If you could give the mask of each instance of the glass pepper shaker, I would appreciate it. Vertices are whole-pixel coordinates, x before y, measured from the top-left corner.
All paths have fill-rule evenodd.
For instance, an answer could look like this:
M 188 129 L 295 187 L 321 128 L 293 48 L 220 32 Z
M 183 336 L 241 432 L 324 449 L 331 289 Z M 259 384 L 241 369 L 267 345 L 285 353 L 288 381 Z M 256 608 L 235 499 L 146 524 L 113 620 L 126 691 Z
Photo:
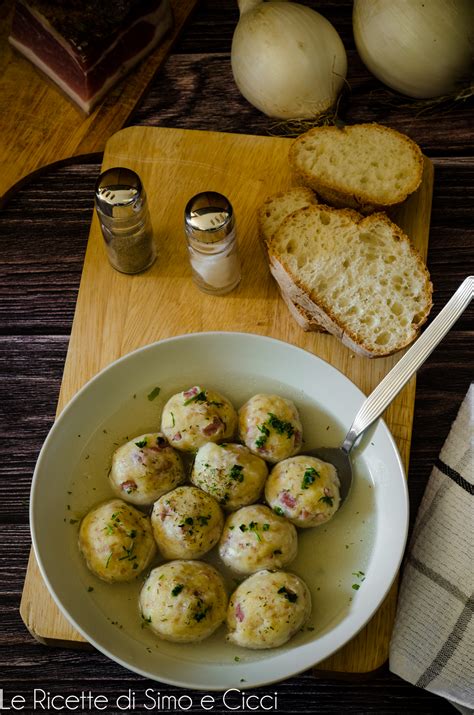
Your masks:
M 202 192 L 191 198 L 185 207 L 185 231 L 194 281 L 199 289 L 209 294 L 222 295 L 231 291 L 239 284 L 241 277 L 241 270 L 238 249 L 234 214 L 232 206 L 226 197 L 216 192 Z
M 138 273 L 150 267 L 156 258 L 156 252 L 145 190 L 138 175 L 128 168 L 116 167 L 104 171 L 98 178 L 95 188 L 95 204 L 110 264 L 118 271 L 129 274 Z

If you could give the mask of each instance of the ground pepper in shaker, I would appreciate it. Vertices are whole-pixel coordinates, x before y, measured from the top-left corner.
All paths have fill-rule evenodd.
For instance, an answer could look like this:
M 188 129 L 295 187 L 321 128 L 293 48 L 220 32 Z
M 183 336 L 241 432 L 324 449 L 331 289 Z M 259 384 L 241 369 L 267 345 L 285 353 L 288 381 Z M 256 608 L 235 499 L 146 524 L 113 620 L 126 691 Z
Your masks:
M 234 214 L 232 206 L 226 197 L 216 192 L 202 192 L 191 198 L 185 207 L 185 231 L 194 281 L 200 290 L 215 295 L 222 295 L 231 291 L 239 284 L 241 277 L 240 261 L 238 251 Z
M 109 262 L 117 270 L 124 273 L 131 274 L 143 271 L 152 265 L 156 257 L 156 252 L 145 190 L 138 175 L 128 168 L 116 167 L 104 171 L 98 178 L 95 188 L 95 204 L 105 242 Z

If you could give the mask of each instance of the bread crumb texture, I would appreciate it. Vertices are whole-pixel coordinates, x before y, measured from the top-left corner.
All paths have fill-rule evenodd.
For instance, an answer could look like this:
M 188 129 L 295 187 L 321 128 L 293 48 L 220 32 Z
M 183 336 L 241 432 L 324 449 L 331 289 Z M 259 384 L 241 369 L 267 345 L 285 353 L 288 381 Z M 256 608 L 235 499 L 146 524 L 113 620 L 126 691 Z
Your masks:
M 357 352 L 371 356 L 387 355 L 399 350 L 412 342 L 429 314 L 432 303 L 432 287 L 426 266 L 402 230 L 381 213 L 365 217 L 352 210 L 339 210 L 319 205 L 312 205 L 293 212 L 281 224 L 269 243 L 269 259 L 278 269 L 272 271 L 286 295 L 301 305 L 318 320 L 324 317 L 326 327 Z
M 259 209 L 258 217 L 259 232 L 266 246 L 284 219 L 294 211 L 307 206 L 318 203 L 317 198 L 312 190 L 301 186 L 297 186 L 271 196 L 267 198 Z

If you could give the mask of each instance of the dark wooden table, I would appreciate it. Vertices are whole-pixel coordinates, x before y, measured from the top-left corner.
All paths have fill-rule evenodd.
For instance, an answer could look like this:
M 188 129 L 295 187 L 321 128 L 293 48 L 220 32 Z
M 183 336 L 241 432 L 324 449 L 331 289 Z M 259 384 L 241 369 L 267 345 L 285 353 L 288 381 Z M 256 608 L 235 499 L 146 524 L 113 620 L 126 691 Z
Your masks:
M 30 712 L 34 687 L 62 695 L 92 692 L 112 697 L 132 689 L 141 703 L 147 686 L 168 694 L 183 694 L 170 686 L 153 683 L 130 673 L 95 651 L 54 649 L 37 644 L 25 629 L 18 612 L 30 543 L 28 520 L 29 490 L 36 457 L 53 419 L 72 322 L 93 205 L 93 186 L 100 169 L 100 156 L 79 158 L 66 167 L 51 167 L 33 179 L 13 196 L 0 215 L 1 256 L 0 279 L 0 401 L 2 456 L 0 467 L 0 689 L 4 689 L 4 704 L 9 706 L 12 695 L 23 695 L 28 703 L 22 712 Z M 351 2 L 306 2 L 321 11 L 339 30 L 348 52 L 351 94 L 342 111 L 345 121 L 380 121 L 409 134 L 435 163 L 435 184 L 428 263 L 434 286 L 433 318 L 466 275 L 473 272 L 474 255 L 472 194 L 474 179 L 472 141 L 473 111 L 469 102 L 420 112 L 412 102 L 390 94 L 364 68 L 355 51 L 351 28 Z M 136 124 L 267 134 L 275 124 L 242 99 L 233 82 L 229 60 L 232 33 L 238 17 L 235 0 L 202 1 L 131 123 Z M 473 376 L 472 309 L 463 316 L 419 372 L 409 481 L 412 523 L 432 467 Z M 326 713 L 454 713 L 444 700 L 412 686 L 392 675 L 386 666 L 368 678 L 331 679 L 308 672 L 268 688 L 260 688 L 259 694 L 278 692 L 278 711 Z M 196 694 L 191 712 L 203 712 Z M 135 712 L 146 712 L 137 705 Z

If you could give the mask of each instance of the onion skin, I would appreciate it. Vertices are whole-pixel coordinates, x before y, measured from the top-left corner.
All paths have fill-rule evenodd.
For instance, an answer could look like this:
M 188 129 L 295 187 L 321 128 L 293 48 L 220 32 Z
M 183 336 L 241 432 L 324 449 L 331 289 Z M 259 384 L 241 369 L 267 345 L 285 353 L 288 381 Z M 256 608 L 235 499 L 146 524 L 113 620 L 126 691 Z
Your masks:
M 232 70 L 237 87 L 245 98 L 266 115 L 280 119 L 312 118 L 325 111 L 334 104 L 345 80 L 347 69 L 347 58 L 341 39 L 331 23 L 314 10 L 293 2 L 268 2 L 262 3 L 257 0 L 240 0 L 241 16 L 233 37 L 231 57 Z
M 439 97 L 455 91 L 468 82 L 472 74 L 474 22 L 474 2 L 470 0 L 372 0 L 355 0 L 353 10 L 353 30 L 358 53 L 368 70 L 387 86 L 409 97 L 424 99 Z

